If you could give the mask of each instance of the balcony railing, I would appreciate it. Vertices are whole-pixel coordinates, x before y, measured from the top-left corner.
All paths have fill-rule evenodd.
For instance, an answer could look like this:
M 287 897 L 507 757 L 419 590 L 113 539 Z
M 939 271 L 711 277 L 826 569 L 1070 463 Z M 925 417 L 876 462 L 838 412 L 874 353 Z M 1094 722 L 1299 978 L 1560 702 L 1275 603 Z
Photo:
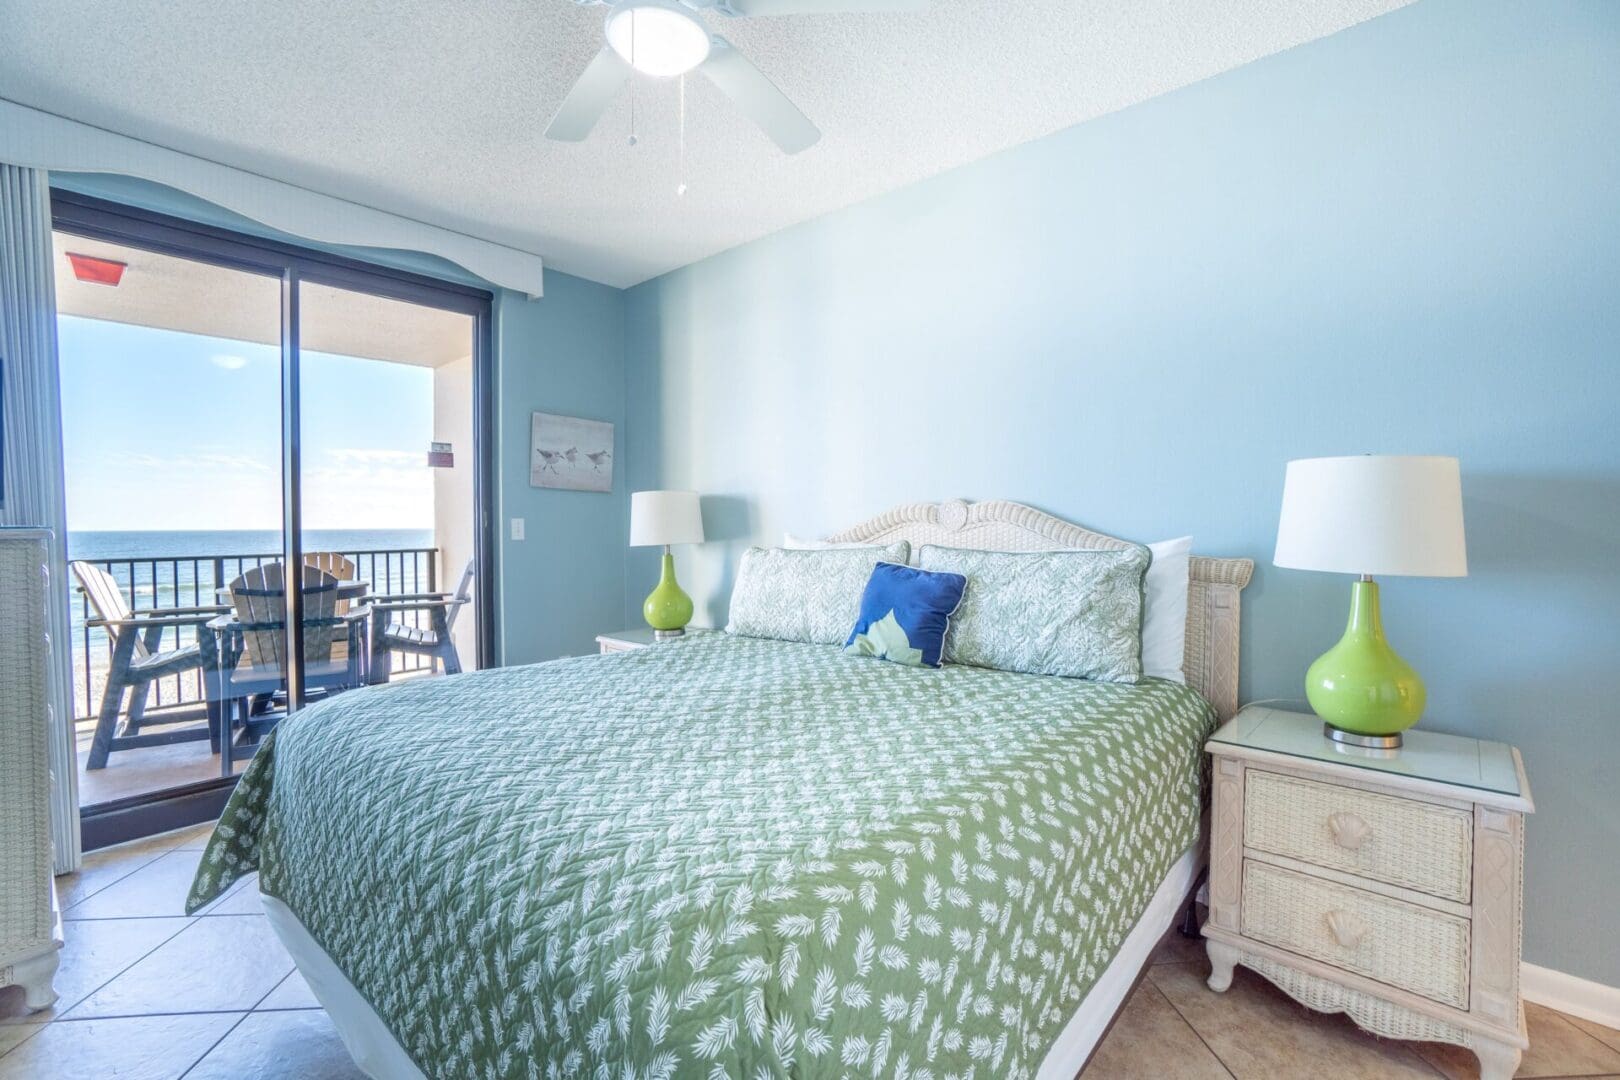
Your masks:
M 143 611 L 215 604 L 218 592 L 248 570 L 282 560 L 280 553 L 89 559 L 85 560 L 110 572 L 132 610 Z M 438 591 L 438 548 L 379 549 L 341 552 L 356 565 L 356 579 L 370 583 L 369 596 Z M 98 715 L 112 644 L 105 630 L 85 625 L 94 616 L 87 599 L 75 589 L 73 611 L 75 718 L 85 721 Z M 203 674 L 195 670 L 155 681 L 148 697 L 148 711 L 205 702 Z M 431 662 L 424 657 L 392 652 L 392 674 L 427 670 Z M 165 631 L 159 648 L 174 649 L 190 643 L 194 631 L 181 627 Z M 404 618 L 421 617 L 418 612 Z

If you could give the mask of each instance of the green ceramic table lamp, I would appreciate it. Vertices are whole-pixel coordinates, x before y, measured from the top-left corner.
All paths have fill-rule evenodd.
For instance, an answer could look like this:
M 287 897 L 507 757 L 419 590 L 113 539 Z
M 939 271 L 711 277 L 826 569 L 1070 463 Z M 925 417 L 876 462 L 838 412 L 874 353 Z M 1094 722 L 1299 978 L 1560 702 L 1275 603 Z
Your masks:
M 1311 665 L 1306 676 L 1307 697 L 1314 711 L 1324 720 L 1327 737 L 1357 746 L 1393 748 L 1401 745 L 1401 732 L 1414 725 L 1423 713 L 1427 693 L 1418 675 L 1388 644 L 1382 628 L 1378 587 L 1372 576 L 1464 576 L 1467 572 L 1458 460 L 1452 457 L 1371 455 L 1296 460 L 1288 462 L 1274 564 L 1280 567 L 1355 574 L 1348 625 L 1340 641 Z
M 632 493 L 630 536 L 630 546 L 664 546 L 661 580 L 644 602 L 643 615 L 657 638 L 675 637 L 683 633 L 693 614 L 693 600 L 677 585 L 670 545 L 700 543 L 704 540 L 699 495 L 691 491 L 645 491 Z

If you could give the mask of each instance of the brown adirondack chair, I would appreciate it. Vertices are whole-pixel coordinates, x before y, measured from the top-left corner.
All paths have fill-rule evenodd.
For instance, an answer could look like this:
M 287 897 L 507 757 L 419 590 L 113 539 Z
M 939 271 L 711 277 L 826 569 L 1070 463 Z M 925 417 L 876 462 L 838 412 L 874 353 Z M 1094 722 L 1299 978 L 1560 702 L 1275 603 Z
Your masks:
M 305 566 L 311 566 L 331 574 L 341 582 L 350 582 L 355 580 L 357 569 L 355 563 L 346 556 L 337 552 L 306 552 L 303 558 Z M 340 617 L 347 614 L 351 602 L 345 598 L 340 598 L 337 602 L 334 614 Z
M 115 579 L 104 569 L 89 562 L 75 561 L 70 567 L 95 614 L 85 625 L 104 629 L 111 639 L 112 655 L 86 769 L 105 769 L 110 752 L 208 738 L 217 740 L 216 711 L 209 708 L 210 724 L 143 734 L 149 689 L 157 679 L 204 668 L 202 650 L 197 641 L 167 650 L 161 648 L 164 632 L 172 628 L 201 627 L 227 609 L 216 605 L 132 611 Z M 122 702 L 126 689 L 131 693 L 127 711 L 123 711 Z
M 475 574 L 475 560 L 468 561 L 455 593 L 392 594 L 373 599 L 369 606 L 373 617 L 369 682 L 384 683 L 390 679 L 392 652 L 429 656 L 449 675 L 461 672 L 459 657 L 451 633 L 460 609 L 469 603 Z M 430 625 L 421 628 L 398 617 L 413 612 L 428 612 Z
M 230 585 L 235 617 L 214 620 L 222 640 L 214 667 L 214 695 L 222 704 L 221 772 L 230 775 L 235 755 L 233 737 L 239 721 L 245 737 L 255 738 L 272 728 L 280 716 L 253 716 L 251 701 L 283 689 L 287 678 L 285 581 L 282 563 L 272 563 L 248 570 Z M 338 614 L 338 604 L 349 605 L 337 597 L 338 577 L 307 562 L 301 569 L 300 591 L 303 609 L 302 667 L 306 691 L 339 690 L 363 685 L 363 631 L 369 612 L 365 607 Z

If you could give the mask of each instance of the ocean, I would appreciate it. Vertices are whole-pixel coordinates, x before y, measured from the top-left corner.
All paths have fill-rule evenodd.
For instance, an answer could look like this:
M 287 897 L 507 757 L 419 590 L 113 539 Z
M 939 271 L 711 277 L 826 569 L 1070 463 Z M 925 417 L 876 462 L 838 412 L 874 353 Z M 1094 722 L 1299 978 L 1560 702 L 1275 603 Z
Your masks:
M 268 556 L 281 551 L 282 537 L 280 531 L 70 531 L 68 535 L 68 558 L 93 561 L 189 558 L 195 556 Z M 393 530 L 306 530 L 304 547 L 307 552 L 320 550 L 350 552 L 433 547 L 435 538 L 432 530 L 397 529 Z
M 215 603 L 213 590 L 229 583 L 245 570 L 280 559 L 282 536 L 275 530 L 221 531 L 69 531 L 68 559 L 104 563 L 136 609 Z M 341 551 L 356 562 L 358 579 L 370 581 L 373 593 L 426 590 L 429 558 L 418 550 L 434 548 L 433 530 L 389 529 L 381 530 L 308 530 L 305 534 L 304 551 Z M 76 629 L 83 604 L 74 604 Z

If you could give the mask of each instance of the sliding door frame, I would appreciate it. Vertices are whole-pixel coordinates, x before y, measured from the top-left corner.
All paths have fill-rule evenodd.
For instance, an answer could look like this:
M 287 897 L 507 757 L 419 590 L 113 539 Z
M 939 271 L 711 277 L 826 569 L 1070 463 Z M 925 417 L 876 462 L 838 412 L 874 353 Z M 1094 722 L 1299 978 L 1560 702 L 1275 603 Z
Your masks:
M 468 315 L 473 319 L 473 423 L 475 550 L 479 570 L 475 578 L 478 667 L 494 665 L 498 594 L 494 586 L 496 532 L 494 524 L 495 474 L 493 295 L 488 290 L 377 265 L 341 255 L 128 206 L 59 189 L 51 189 L 53 228 L 74 235 L 108 241 L 278 279 L 281 283 L 282 352 L 281 395 L 283 554 L 286 566 L 301 566 L 303 556 L 300 416 L 300 285 L 306 281 Z M 81 815 L 82 849 L 88 851 L 145 835 L 207 820 L 219 813 L 238 778 L 222 777 L 101 804 Z M 296 708 L 303 700 L 302 649 L 287 647 L 289 705 Z M 289 628 L 302 625 L 302 596 L 296 587 L 286 595 Z

